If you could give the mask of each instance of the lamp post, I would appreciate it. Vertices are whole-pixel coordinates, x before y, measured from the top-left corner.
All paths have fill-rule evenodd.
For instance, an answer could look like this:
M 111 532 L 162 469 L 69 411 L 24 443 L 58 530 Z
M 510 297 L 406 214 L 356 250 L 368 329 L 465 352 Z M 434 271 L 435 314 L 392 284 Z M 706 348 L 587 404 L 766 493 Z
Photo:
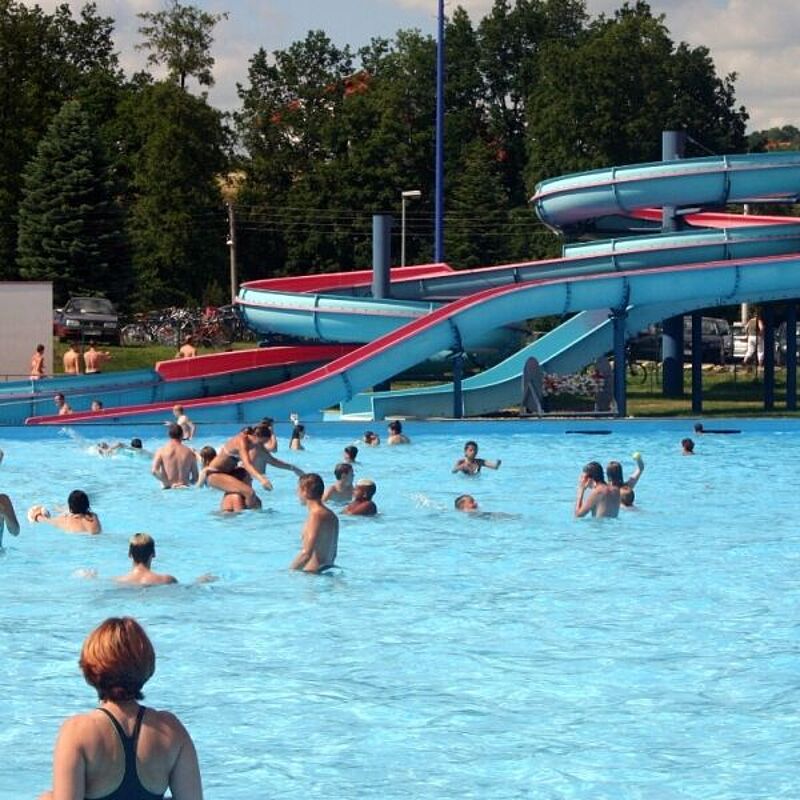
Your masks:
M 407 190 L 401 192 L 401 259 L 400 263 L 401 267 L 405 266 L 406 252 L 406 202 L 409 200 L 419 199 L 421 196 L 421 190 Z

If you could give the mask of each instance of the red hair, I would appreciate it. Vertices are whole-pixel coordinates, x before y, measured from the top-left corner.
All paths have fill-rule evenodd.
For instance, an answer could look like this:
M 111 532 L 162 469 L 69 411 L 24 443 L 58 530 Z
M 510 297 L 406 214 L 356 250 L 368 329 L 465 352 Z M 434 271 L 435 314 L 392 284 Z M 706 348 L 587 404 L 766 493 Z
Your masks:
M 152 644 L 140 624 L 131 617 L 105 619 L 84 641 L 79 663 L 87 683 L 96 689 L 100 700 L 126 701 L 143 699 L 142 688 L 155 671 L 155 654 Z

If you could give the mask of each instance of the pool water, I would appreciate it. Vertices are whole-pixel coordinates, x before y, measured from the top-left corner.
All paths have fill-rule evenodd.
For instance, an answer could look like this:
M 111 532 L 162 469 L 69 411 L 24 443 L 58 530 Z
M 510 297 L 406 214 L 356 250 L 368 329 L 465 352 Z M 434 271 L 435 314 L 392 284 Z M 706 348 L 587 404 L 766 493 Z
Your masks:
M 738 436 L 697 436 L 697 456 L 683 457 L 678 443 L 692 425 L 615 427 L 608 436 L 573 435 L 535 423 L 406 423 L 409 447 L 362 448 L 355 476 L 376 480 L 379 518 L 341 518 L 338 575 L 319 577 L 289 572 L 305 510 L 297 503 L 293 474 L 271 470 L 275 490 L 264 496 L 266 510 L 225 518 L 215 512 L 221 495 L 211 489 L 162 492 L 149 474 L 149 461 L 132 457 L 99 458 L 88 445 L 100 438 L 130 439 L 133 429 L 1 433 L 0 490 L 10 493 L 21 515 L 33 503 L 62 504 L 72 488 L 85 488 L 104 525 L 102 536 L 77 536 L 25 522 L 18 540 L 5 535 L 0 620 L 0 691 L 2 698 L 0 798 L 31 797 L 49 786 L 53 743 L 60 721 L 96 702 L 76 664 L 82 640 L 107 615 L 133 615 L 142 622 L 157 648 L 157 672 L 145 688 L 146 703 L 176 712 L 190 731 L 198 749 L 207 799 L 330 797 L 391 798 L 714 798 L 718 800 L 795 797 L 800 756 L 798 583 L 800 552 L 796 510 L 796 460 L 800 428 L 752 428 Z M 635 449 L 648 465 L 636 492 L 639 509 L 615 520 L 572 519 L 576 480 L 585 461 L 619 458 L 629 475 Z M 283 426 L 279 456 L 332 480 L 332 467 L 365 426 L 311 424 L 305 452 L 288 452 L 288 425 Z M 154 568 L 178 576 L 181 586 L 123 590 L 109 580 L 127 570 L 127 539 L 138 530 L 152 533 L 158 546 Z M 449 472 L 470 437 L 486 459 L 503 458 L 502 468 L 473 478 Z M 505 518 L 457 514 L 452 500 L 464 491 L 474 494 L 485 511 L 511 513 Z M 196 444 L 221 444 L 231 428 L 200 428 Z M 163 440 L 163 429 L 149 428 L 144 443 L 152 450 Z M 220 577 L 214 584 L 192 585 L 193 578 L 209 571 Z M 89 567 L 99 572 L 93 581 L 76 574 Z

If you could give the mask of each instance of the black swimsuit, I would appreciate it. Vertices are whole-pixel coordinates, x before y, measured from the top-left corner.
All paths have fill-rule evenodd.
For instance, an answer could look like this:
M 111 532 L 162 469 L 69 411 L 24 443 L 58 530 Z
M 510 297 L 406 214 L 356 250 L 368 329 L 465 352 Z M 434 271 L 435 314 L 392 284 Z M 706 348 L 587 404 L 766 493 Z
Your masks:
M 101 798 L 91 800 L 163 800 L 164 793 L 153 793 L 146 790 L 142 785 L 139 779 L 136 767 L 136 751 L 145 707 L 140 707 L 136 720 L 132 736 L 128 737 L 117 719 L 106 708 L 99 708 L 111 721 L 118 735 L 123 748 L 125 763 L 124 775 L 120 784 L 115 790 Z

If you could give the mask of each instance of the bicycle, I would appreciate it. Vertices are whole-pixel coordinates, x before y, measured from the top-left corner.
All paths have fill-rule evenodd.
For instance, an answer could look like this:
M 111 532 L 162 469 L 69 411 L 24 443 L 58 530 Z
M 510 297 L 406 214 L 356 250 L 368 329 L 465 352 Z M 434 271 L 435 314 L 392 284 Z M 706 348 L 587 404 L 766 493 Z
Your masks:
M 631 346 L 627 345 L 625 349 L 627 374 L 632 382 L 640 384 L 646 384 L 648 376 L 648 369 L 644 363 L 637 360 L 633 354 Z

